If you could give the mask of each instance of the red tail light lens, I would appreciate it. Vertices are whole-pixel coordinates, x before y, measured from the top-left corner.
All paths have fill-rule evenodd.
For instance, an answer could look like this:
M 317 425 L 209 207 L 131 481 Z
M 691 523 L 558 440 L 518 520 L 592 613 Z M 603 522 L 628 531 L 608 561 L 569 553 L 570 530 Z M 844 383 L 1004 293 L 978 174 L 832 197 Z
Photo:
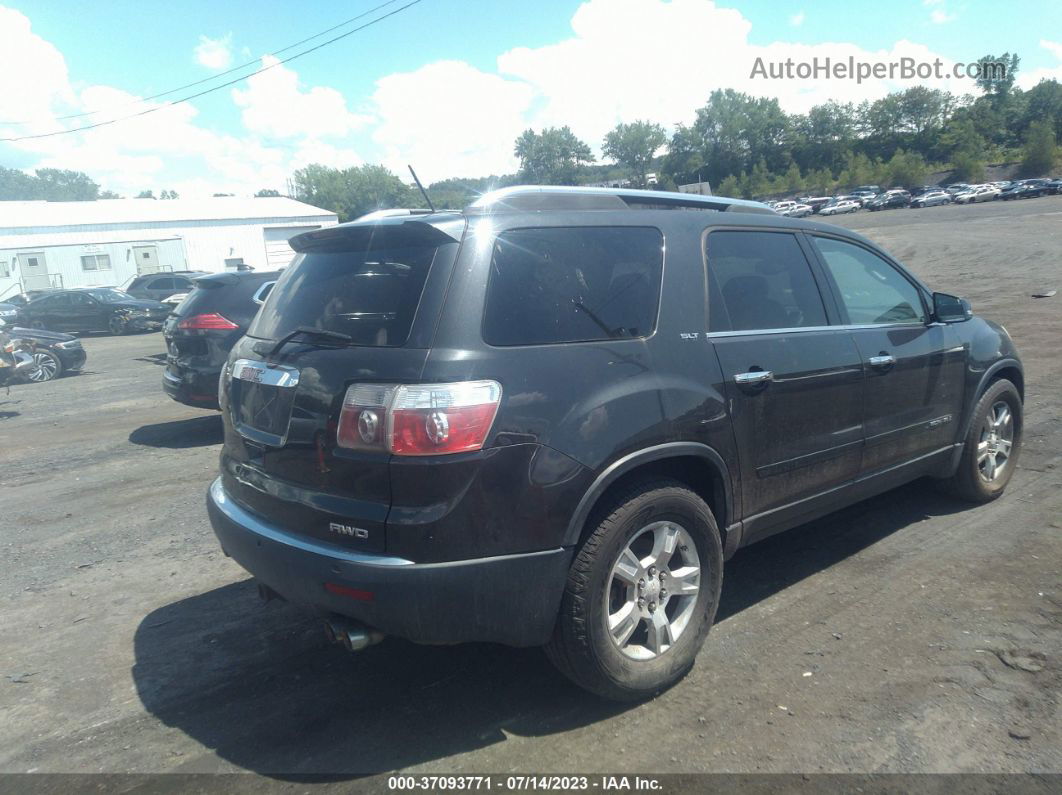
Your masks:
M 196 315 L 180 320 L 177 325 L 178 329 L 189 330 L 234 330 L 239 328 L 239 326 L 218 313 L 208 313 Z
M 473 451 L 483 447 L 500 404 L 501 386 L 492 380 L 442 384 L 410 385 L 354 385 L 349 388 L 345 397 L 337 432 L 337 445 L 344 448 L 386 450 L 398 455 L 434 455 Z

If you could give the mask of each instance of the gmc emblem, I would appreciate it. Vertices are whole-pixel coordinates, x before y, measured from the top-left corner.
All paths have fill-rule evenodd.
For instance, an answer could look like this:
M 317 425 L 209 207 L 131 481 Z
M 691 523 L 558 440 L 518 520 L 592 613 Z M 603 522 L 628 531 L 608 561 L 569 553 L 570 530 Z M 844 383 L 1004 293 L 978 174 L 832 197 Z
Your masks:
M 342 535 L 351 536 L 360 539 L 366 539 L 370 536 L 368 530 L 353 526 L 333 522 L 329 524 L 329 531 L 335 533 Z

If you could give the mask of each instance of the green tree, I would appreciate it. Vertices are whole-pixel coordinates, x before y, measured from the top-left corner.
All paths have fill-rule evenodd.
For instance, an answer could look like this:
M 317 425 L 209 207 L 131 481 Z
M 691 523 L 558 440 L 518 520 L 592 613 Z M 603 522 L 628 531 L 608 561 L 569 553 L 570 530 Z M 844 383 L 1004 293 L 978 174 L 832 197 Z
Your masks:
M 179 198 L 179 194 L 175 191 L 169 190 L 163 190 L 160 195 L 160 198 L 166 200 Z
M 301 201 L 336 212 L 341 221 L 348 221 L 373 210 L 397 207 L 422 206 L 419 191 L 415 196 L 411 189 L 385 167 L 377 165 L 365 165 L 341 170 L 318 164 L 312 164 L 295 172 L 293 178 L 295 197 Z
M 633 185 L 638 188 L 647 188 L 647 174 L 657 151 L 667 143 L 667 137 L 663 127 L 658 124 L 646 121 L 637 121 L 630 123 L 620 123 L 605 136 L 602 148 L 602 153 L 624 167 Z
M 560 128 L 547 128 L 537 134 L 531 129 L 526 130 L 515 140 L 514 153 L 520 160 L 520 176 L 524 181 L 534 184 L 574 185 L 581 165 L 593 162 L 594 158 L 588 145 L 576 137 L 567 125 Z
M 995 97 L 1006 97 L 1013 87 L 1019 69 L 1020 57 L 1016 54 L 1005 52 L 1000 56 L 986 55 L 978 59 L 981 74 L 976 79 L 976 84 L 985 94 Z
M 784 190 L 793 193 L 800 191 L 804 188 L 804 178 L 798 165 L 795 163 L 791 163 L 784 176 Z
M 279 197 L 281 196 L 280 192 L 274 189 L 261 189 L 255 193 L 255 197 Z
M 722 180 L 717 189 L 716 193 L 721 196 L 732 198 L 739 197 L 741 190 L 738 178 L 733 175 L 729 175 Z
M 892 186 L 907 187 L 912 187 L 924 184 L 929 170 L 924 158 L 918 152 L 906 152 L 900 148 L 887 163 L 888 184 Z
M 141 199 L 156 199 L 152 190 L 143 190 L 134 198 Z
M 1031 122 L 1027 133 L 1023 153 L 1021 167 L 1022 173 L 1027 176 L 1041 176 L 1050 175 L 1058 159 L 1058 153 L 1053 125 L 1049 120 Z
M 979 181 L 984 179 L 986 143 L 982 136 L 978 134 L 971 120 L 961 120 L 951 124 L 942 137 L 942 143 L 948 150 L 954 178 L 963 181 Z
M 121 196 L 115 192 L 108 190 L 104 190 L 99 194 L 98 199 L 102 200 L 115 199 L 121 199 Z

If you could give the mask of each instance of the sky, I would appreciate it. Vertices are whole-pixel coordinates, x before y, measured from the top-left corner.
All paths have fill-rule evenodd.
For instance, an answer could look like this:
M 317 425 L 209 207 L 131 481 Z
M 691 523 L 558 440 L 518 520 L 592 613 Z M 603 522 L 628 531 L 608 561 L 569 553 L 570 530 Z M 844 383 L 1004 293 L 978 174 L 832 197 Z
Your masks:
M 383 0 L 317 0 L 313 2 L 109 0 L 88 6 L 81 0 L 0 0 L 0 140 L 62 131 L 150 110 L 147 114 L 91 130 L 0 143 L 0 165 L 27 170 L 50 166 L 85 171 L 104 187 L 125 195 L 169 189 L 185 197 L 279 189 L 294 170 L 313 162 L 338 167 L 380 162 L 405 179 L 410 162 L 424 181 L 514 172 L 513 140 L 525 129 L 567 125 L 599 154 L 602 137 L 618 123 L 648 118 L 670 128 L 691 121 L 712 90 L 726 87 L 776 99 L 791 113 L 831 99 L 859 102 L 919 84 L 963 94 L 977 90 L 970 79 L 766 79 L 751 76 L 757 57 L 765 63 L 821 59 L 890 62 L 905 57 L 951 65 L 1009 51 L 1022 56 L 1018 84 L 1027 89 L 1043 78 L 1062 79 L 1062 4 L 1054 0 L 892 0 L 874 5 L 843 0 L 535 0 L 419 0 L 394 0 L 363 18 L 279 55 L 282 59 L 392 12 L 398 13 L 323 48 L 282 64 L 270 54 L 387 2 Z M 263 69 L 267 70 L 187 102 L 164 104 Z M 144 99 L 199 80 L 194 87 L 153 100 Z

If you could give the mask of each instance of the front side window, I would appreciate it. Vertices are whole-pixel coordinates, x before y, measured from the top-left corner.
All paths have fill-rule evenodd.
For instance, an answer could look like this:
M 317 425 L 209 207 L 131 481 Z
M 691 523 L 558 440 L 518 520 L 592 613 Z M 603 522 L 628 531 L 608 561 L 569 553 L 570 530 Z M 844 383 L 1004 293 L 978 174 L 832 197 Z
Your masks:
M 824 326 L 827 322 L 824 306 L 809 264 L 795 236 L 791 233 L 748 230 L 712 231 L 706 238 L 705 251 L 708 266 L 710 331 L 716 332 Z
M 814 242 L 821 254 L 828 273 L 835 283 L 849 323 L 859 325 L 870 324 L 925 323 L 925 313 L 918 289 L 887 261 L 861 246 L 830 238 L 814 237 Z
M 555 227 L 508 230 L 499 234 L 494 244 L 483 325 L 483 338 L 488 344 L 502 346 L 549 344 L 647 337 L 655 327 L 663 267 L 663 236 L 658 229 L 646 227 Z

